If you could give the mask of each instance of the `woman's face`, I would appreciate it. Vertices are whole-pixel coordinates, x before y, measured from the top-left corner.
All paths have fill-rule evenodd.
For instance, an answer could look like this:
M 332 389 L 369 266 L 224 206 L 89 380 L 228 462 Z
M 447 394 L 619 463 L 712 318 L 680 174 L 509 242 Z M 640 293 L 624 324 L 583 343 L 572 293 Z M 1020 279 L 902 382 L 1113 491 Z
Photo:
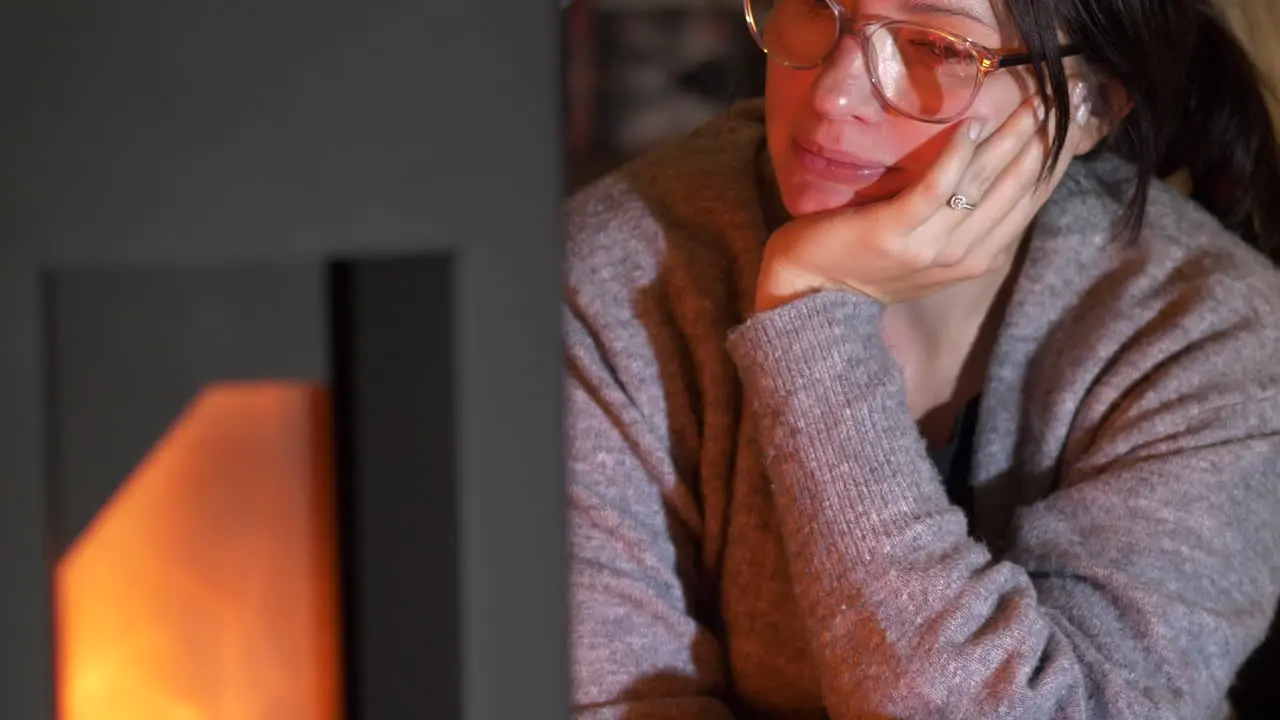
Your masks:
M 1012 68 L 989 74 L 969 111 L 947 124 L 933 124 L 906 117 L 884 106 L 873 87 L 858 40 L 847 33 L 829 59 L 817 69 L 796 70 L 771 61 L 768 65 L 766 87 L 767 140 L 783 200 L 791 214 L 799 216 L 891 198 L 918 179 L 941 152 L 957 124 L 969 117 L 981 118 L 989 135 L 1035 90 L 1032 75 L 1024 68 Z M 881 19 L 906 20 L 956 33 L 993 49 L 1021 49 L 1015 32 L 1002 22 L 990 0 L 842 0 L 846 10 L 858 21 Z

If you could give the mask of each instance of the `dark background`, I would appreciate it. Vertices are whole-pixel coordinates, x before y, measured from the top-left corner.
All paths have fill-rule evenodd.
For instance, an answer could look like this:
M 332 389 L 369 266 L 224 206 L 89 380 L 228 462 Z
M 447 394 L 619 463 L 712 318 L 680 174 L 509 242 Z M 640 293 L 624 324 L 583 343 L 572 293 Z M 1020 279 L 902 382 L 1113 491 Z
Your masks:
M 562 23 L 562 58 L 564 65 L 566 188 L 570 192 L 628 159 L 667 140 L 688 132 L 738 99 L 758 96 L 763 93 L 764 56 L 747 31 L 741 0 L 577 0 L 565 11 Z

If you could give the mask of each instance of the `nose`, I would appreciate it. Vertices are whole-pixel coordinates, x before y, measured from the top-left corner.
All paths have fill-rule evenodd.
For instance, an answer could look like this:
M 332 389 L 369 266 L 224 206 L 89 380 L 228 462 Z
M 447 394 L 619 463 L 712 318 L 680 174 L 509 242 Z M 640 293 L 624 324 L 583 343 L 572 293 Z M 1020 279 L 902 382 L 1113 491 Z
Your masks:
M 861 43 L 852 33 L 846 33 L 841 37 L 835 50 L 820 68 L 818 76 L 811 87 L 812 101 L 817 113 L 832 119 L 856 119 L 868 122 L 877 120 L 884 115 L 884 110 L 873 86 L 866 56 Z

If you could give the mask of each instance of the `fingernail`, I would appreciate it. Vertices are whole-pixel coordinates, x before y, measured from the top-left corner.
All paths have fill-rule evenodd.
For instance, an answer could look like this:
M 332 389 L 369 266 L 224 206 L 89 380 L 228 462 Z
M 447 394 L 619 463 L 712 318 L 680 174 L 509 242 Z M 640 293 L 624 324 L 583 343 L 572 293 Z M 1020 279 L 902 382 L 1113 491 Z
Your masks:
M 973 142 L 977 142 L 981 136 L 983 129 L 983 123 L 978 120 L 970 120 L 967 129 L 968 138 Z
M 1037 120 L 1044 121 L 1047 115 L 1047 112 L 1045 104 L 1042 98 L 1037 97 L 1034 102 L 1034 109 Z
M 1087 88 L 1083 81 L 1075 80 L 1070 89 L 1070 98 L 1072 106 L 1078 106 L 1088 102 L 1087 97 Z
M 1074 113 L 1074 119 L 1076 124 L 1080 126 L 1086 125 L 1091 115 L 1091 103 L 1087 98 L 1080 102 L 1076 105 Z
M 1088 88 L 1083 81 L 1077 80 L 1072 83 L 1070 90 L 1071 103 L 1073 108 L 1073 119 L 1076 124 L 1082 126 L 1087 123 L 1091 115 L 1091 102 L 1089 98 Z

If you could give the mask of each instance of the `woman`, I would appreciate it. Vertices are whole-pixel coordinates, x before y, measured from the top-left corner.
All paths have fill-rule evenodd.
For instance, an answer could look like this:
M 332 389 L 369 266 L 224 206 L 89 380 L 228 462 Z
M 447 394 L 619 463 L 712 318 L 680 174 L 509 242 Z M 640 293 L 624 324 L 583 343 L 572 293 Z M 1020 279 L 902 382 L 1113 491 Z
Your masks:
M 1269 259 L 1280 229 L 1280 157 L 1252 66 L 1204 3 L 1191 0 L 864 0 L 747 2 L 748 19 L 771 60 L 763 103 L 750 103 L 578 194 L 568 203 L 568 425 L 573 704 L 579 718 L 864 718 L 1224 717 L 1233 676 L 1266 634 L 1280 588 L 1280 281 Z M 1181 168 L 1192 178 L 1192 200 L 1153 179 Z

